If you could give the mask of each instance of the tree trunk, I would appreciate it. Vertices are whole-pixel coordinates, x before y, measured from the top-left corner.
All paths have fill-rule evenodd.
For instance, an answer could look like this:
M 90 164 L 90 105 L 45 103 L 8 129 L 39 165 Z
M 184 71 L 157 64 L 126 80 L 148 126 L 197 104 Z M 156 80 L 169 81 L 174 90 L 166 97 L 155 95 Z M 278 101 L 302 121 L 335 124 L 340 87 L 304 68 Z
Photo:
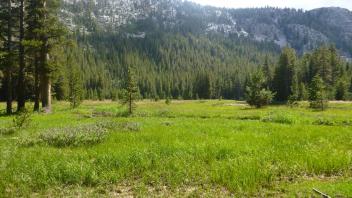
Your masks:
M 13 89 L 12 84 L 12 68 L 13 62 L 11 57 L 12 55 L 12 13 L 11 0 L 7 0 L 8 11 L 7 28 L 7 63 L 5 76 L 6 82 L 6 96 L 7 94 L 6 103 L 6 112 L 7 114 L 11 114 L 12 112 L 12 93 Z
M 130 115 L 133 113 L 132 110 L 133 112 L 132 107 L 132 95 L 133 94 L 129 93 L 129 113 Z
M 35 61 L 34 62 L 35 66 L 34 83 L 34 89 L 35 94 L 34 103 L 34 111 L 39 112 L 40 108 L 40 77 L 39 64 L 38 59 L 39 58 L 35 57 Z
M 42 107 L 46 113 L 51 113 L 51 82 L 50 75 L 51 71 L 48 67 L 48 62 L 50 58 L 48 51 L 48 39 L 46 35 L 43 35 L 41 39 L 42 43 L 43 42 L 40 54 L 40 61 L 41 59 L 40 68 L 41 73 L 40 84 L 42 104 Z M 46 7 L 46 0 L 44 0 L 43 3 L 43 8 L 45 11 Z M 47 17 L 45 13 L 44 16 L 43 16 L 46 22 Z
M 11 69 L 9 68 L 7 68 L 6 75 L 6 93 L 7 97 L 6 102 L 6 113 L 8 114 L 12 114 L 12 90 L 13 92 L 12 85 L 12 76 Z M 8 67 L 10 67 L 9 64 Z
M 42 53 L 44 52 L 46 53 L 42 54 L 42 64 L 41 62 L 42 72 L 40 81 L 41 87 L 41 91 L 42 107 L 46 113 L 51 113 L 51 85 L 50 72 L 48 71 L 47 64 L 49 59 L 49 55 L 45 49 Z
M 24 47 L 22 43 L 22 42 L 24 38 L 24 0 L 21 0 L 20 3 L 20 28 L 19 47 L 19 64 L 18 79 L 18 83 L 17 92 L 18 90 L 17 97 L 18 97 L 17 100 L 18 104 L 17 109 L 19 111 L 23 110 L 25 107 L 25 66 Z
M 43 77 L 42 75 L 41 81 L 42 87 L 41 86 L 42 95 L 41 93 L 42 101 L 42 107 L 46 113 L 51 113 L 51 81 L 49 76 L 48 75 L 44 75 Z

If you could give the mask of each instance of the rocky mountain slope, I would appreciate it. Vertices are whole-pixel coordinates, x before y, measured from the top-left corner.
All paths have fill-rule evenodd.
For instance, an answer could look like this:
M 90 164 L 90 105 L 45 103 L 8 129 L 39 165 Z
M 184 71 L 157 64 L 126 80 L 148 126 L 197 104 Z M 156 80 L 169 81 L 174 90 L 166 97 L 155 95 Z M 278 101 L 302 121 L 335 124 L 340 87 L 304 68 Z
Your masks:
M 282 47 L 288 45 L 294 47 L 300 54 L 311 50 L 324 43 L 334 43 L 344 56 L 348 57 L 352 57 L 352 12 L 346 9 L 338 8 L 322 8 L 309 11 L 290 9 L 262 8 L 254 9 L 225 9 L 198 5 L 187 1 L 179 0 L 64 0 L 61 14 L 64 21 L 71 30 L 87 34 L 94 32 L 113 32 L 125 34 L 126 37 L 141 39 L 148 35 L 157 32 L 171 32 L 185 34 L 190 33 L 194 35 L 219 34 L 225 37 L 230 36 L 244 37 L 261 42 L 273 42 Z

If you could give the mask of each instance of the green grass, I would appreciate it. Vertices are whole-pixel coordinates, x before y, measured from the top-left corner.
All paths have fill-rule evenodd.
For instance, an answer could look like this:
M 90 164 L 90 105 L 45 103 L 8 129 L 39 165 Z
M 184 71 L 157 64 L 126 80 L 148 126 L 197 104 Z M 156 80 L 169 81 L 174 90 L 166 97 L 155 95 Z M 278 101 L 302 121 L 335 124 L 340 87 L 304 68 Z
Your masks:
M 85 102 L 79 109 L 71 110 L 68 103 L 54 103 L 54 113 L 49 115 L 34 114 L 30 126 L 14 133 L 0 135 L 0 197 L 37 196 L 81 196 L 85 197 L 116 196 L 174 196 L 178 197 L 191 196 L 214 197 L 241 196 L 258 196 L 305 197 L 314 196 L 312 189 L 316 188 L 332 196 L 348 197 L 352 195 L 352 125 L 352 104 L 330 104 L 330 108 L 325 112 L 314 111 L 307 108 L 308 104 L 303 103 L 300 107 L 292 108 L 281 105 L 260 109 L 252 109 L 241 102 L 240 101 L 172 101 L 172 105 L 166 105 L 164 101 L 156 102 L 143 101 L 138 103 L 138 110 L 133 117 L 121 117 L 123 110 L 118 103 L 106 102 Z M 45 143 L 24 145 L 21 142 L 40 138 L 43 134 L 49 134 L 52 129 L 56 134 L 67 133 L 79 134 L 79 138 L 72 141 L 78 135 L 60 137 L 60 144 Z M 116 123 L 108 128 L 107 134 L 95 141 L 94 131 L 86 137 L 83 128 L 106 122 Z M 1 116 L 0 121 L 0 128 L 11 125 L 13 117 Z M 0 109 L 4 108 L 4 104 L 0 104 Z

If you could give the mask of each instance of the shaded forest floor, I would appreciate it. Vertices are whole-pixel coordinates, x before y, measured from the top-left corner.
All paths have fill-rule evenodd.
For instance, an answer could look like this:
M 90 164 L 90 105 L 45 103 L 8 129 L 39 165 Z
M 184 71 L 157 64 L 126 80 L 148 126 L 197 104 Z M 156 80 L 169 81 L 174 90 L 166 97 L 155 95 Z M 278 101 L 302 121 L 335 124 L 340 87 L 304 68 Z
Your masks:
M 214 197 L 247 196 L 302 197 L 319 196 L 311 190 L 315 188 L 333 197 L 348 197 L 352 195 L 352 103 L 332 103 L 326 112 L 309 110 L 304 102 L 298 107 L 292 108 L 282 105 L 272 106 L 262 109 L 251 109 L 242 102 L 212 100 L 214 101 L 173 101 L 169 106 L 163 101 L 155 102 L 145 101 L 139 102 L 136 113 L 131 117 L 124 117 L 124 110 L 118 103 L 108 102 L 85 102 L 77 109 L 72 110 L 68 103 L 58 102 L 54 104 L 54 114 L 33 114 L 28 127 L 10 132 L 5 129 L 12 125 L 14 116 L 0 116 L 0 197 L 37 196 L 125 197 L 145 196 L 180 197 L 191 196 Z M 4 104 L 0 104 L 0 109 L 4 109 Z

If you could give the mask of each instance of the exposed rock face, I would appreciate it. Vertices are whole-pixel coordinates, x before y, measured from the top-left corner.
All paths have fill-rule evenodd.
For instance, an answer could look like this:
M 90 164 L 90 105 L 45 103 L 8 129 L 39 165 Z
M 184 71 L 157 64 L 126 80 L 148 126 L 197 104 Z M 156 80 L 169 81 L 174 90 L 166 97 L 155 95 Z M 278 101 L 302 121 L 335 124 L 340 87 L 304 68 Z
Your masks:
M 346 9 L 338 8 L 322 8 L 309 11 L 290 9 L 260 8 L 262 9 L 225 9 L 203 6 L 181 0 L 64 0 L 62 11 L 62 18 L 71 30 L 84 32 L 88 34 L 95 31 L 112 31 L 119 32 L 124 31 L 128 37 L 143 39 L 149 33 L 157 31 L 172 31 L 176 33 L 209 34 L 221 34 L 225 36 L 234 35 L 241 37 L 247 37 L 259 41 L 263 41 L 274 42 L 282 47 L 288 45 L 292 46 L 300 53 L 306 52 L 324 43 L 334 43 L 341 52 L 348 57 L 352 56 L 352 12 Z

